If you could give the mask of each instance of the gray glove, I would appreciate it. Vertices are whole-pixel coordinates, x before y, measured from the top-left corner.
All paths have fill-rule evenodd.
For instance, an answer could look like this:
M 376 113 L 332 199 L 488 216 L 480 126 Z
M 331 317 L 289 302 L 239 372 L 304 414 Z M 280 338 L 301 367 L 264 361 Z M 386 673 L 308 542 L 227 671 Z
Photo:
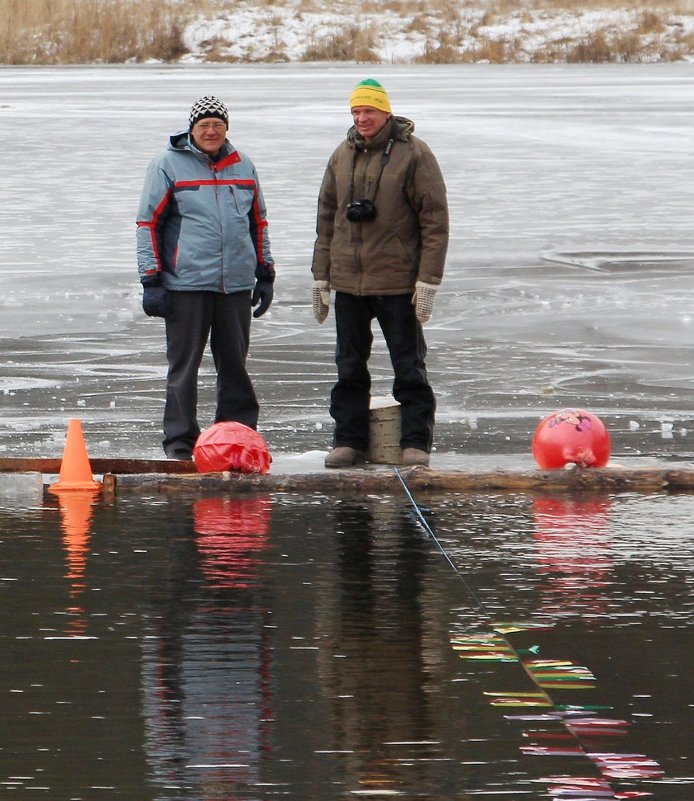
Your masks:
M 322 280 L 315 280 L 313 286 L 312 294 L 313 310 L 314 316 L 317 322 L 321 324 L 325 321 L 329 313 L 330 297 L 330 286 L 328 281 Z
M 412 298 L 412 303 L 415 307 L 415 314 L 420 323 L 424 323 L 430 320 L 432 315 L 434 300 L 438 286 L 426 283 L 418 280 L 415 285 L 415 291 Z

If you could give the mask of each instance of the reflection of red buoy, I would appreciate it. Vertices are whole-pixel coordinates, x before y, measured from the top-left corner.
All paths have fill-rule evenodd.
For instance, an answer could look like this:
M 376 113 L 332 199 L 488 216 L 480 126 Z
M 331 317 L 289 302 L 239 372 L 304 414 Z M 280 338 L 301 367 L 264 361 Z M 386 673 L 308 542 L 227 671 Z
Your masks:
M 193 505 L 194 521 L 194 529 L 198 534 L 208 536 L 225 535 L 256 535 L 260 537 L 266 537 L 269 533 L 271 517 L 271 506 L 270 499 L 266 496 L 239 499 L 211 497 L 198 499 Z M 255 545 L 250 548 L 255 550 Z
M 535 544 L 538 572 L 551 574 L 558 597 L 562 597 L 568 603 L 584 594 L 594 598 L 596 587 L 602 587 L 608 579 L 612 563 L 609 547 L 609 531 L 612 503 L 611 499 L 603 497 L 577 498 L 560 498 L 536 497 L 532 501 L 533 523 L 533 536 Z M 562 584 L 563 579 L 567 582 L 566 586 Z
M 263 474 L 269 472 L 271 459 L 267 446 L 262 436 L 254 430 L 240 423 L 231 421 L 216 423 L 208 429 L 201 433 L 194 447 L 193 456 L 197 470 L 201 472 L 212 472 L 232 470 L 248 473 L 258 473 Z
M 268 547 L 271 518 L 271 502 L 269 497 L 262 496 L 257 498 L 234 499 L 230 498 L 201 498 L 193 504 L 194 523 L 197 549 L 201 556 L 201 569 L 211 585 L 218 588 L 247 587 L 256 581 L 260 570 L 261 559 L 258 552 L 262 552 Z
M 574 464 L 579 467 L 602 467 L 607 464 L 610 454 L 610 438 L 606 427 L 596 415 L 581 409 L 566 409 L 552 413 L 544 418 L 536 429 L 532 443 L 532 454 L 540 468 L 545 469 L 561 468 L 568 464 Z

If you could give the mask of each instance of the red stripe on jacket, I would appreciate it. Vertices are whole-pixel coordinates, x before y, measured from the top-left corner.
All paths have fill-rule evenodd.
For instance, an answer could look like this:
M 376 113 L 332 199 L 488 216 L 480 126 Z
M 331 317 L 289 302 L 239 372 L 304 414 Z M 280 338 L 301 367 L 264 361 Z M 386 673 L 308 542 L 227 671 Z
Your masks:
M 152 243 L 153 253 L 157 266 L 157 271 L 147 270 L 145 274 L 151 274 L 162 271 L 162 265 L 156 233 L 157 226 L 165 209 L 168 205 L 173 190 L 169 189 L 155 210 L 151 221 L 137 221 L 137 227 L 149 228 Z
M 256 238 L 256 253 L 258 265 L 265 265 L 265 260 L 263 248 L 264 246 L 264 238 L 263 233 L 268 224 L 267 221 L 261 218 L 260 209 L 258 199 L 258 191 L 256 186 L 254 193 L 252 206 L 253 218 L 255 224 Z
M 181 188 L 199 186 L 213 186 L 224 185 L 222 186 L 235 185 L 252 187 L 256 187 L 256 181 L 251 179 L 195 179 L 197 180 L 178 181 L 174 184 L 175 188 Z

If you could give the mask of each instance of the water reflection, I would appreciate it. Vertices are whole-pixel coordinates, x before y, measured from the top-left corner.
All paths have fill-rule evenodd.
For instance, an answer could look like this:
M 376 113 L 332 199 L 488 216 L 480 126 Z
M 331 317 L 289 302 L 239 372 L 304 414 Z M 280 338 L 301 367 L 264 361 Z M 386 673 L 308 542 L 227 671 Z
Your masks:
M 67 570 L 66 577 L 70 583 L 70 597 L 75 598 L 85 591 L 85 577 L 91 532 L 91 523 L 95 498 L 94 493 L 89 492 L 73 491 L 59 494 L 58 498 L 67 564 Z
M 269 613 L 263 596 L 266 578 L 261 573 L 257 553 L 267 548 L 271 514 L 269 497 L 249 499 L 203 498 L 192 504 L 193 538 L 177 548 L 175 577 L 163 608 L 149 618 L 143 643 L 143 682 L 146 748 L 155 783 L 170 790 L 186 789 L 201 801 L 229 797 L 230 788 L 252 788 L 259 783 L 259 766 L 263 751 L 267 749 L 272 715 L 272 694 L 271 690 L 272 652 L 268 623 Z
M 260 563 L 256 553 L 268 547 L 271 516 L 271 503 L 269 497 L 241 499 L 211 497 L 198 500 L 193 504 L 193 522 L 197 550 L 201 558 L 201 569 L 209 586 L 216 588 L 248 588 L 257 580 Z
M 268 498 L 149 497 L 62 506 L 57 499 L 23 516 L 0 511 L 0 702 L 0 785 L 14 800 L 42 793 L 53 801 L 119 799 L 151 801 L 267 801 L 279 797 L 315 801 L 392 796 L 418 800 L 569 797 L 650 792 L 660 801 L 682 801 L 692 783 L 688 742 L 693 720 L 691 579 L 694 557 L 688 534 L 694 524 L 694 496 L 629 496 L 558 498 L 455 495 L 427 498 L 426 515 L 465 581 L 461 581 L 398 497 L 346 499 L 281 494 Z M 514 648 L 524 664 L 490 660 Z M 489 627 L 489 618 L 527 625 Z M 543 692 L 545 706 L 532 709 L 538 695 Z
M 86 636 L 87 624 L 84 614 L 84 608 L 79 601 L 86 589 L 86 573 L 94 505 L 97 499 L 95 492 L 91 491 L 72 490 L 57 493 L 67 565 L 65 577 L 69 583 L 69 604 L 65 610 L 68 620 L 65 630 L 65 636 L 79 637 Z
M 334 723 L 332 749 L 345 755 L 342 766 L 346 791 L 368 795 L 399 794 L 415 788 L 426 797 L 433 787 L 432 762 L 441 752 L 432 721 L 427 688 L 436 654 L 431 650 L 421 596 L 429 547 L 415 526 L 393 505 L 361 505 L 357 503 L 341 505 L 334 514 L 334 528 L 338 540 L 334 588 L 321 599 L 320 625 L 328 648 L 322 648 L 319 675 L 323 690 L 330 699 Z M 405 763 L 410 767 L 406 779 L 402 769 Z
M 608 605 L 603 590 L 611 584 L 610 525 L 612 502 L 609 498 L 575 498 L 537 497 L 532 500 L 533 534 L 538 573 L 540 597 L 537 614 L 555 619 L 569 615 L 589 616 L 604 613 Z

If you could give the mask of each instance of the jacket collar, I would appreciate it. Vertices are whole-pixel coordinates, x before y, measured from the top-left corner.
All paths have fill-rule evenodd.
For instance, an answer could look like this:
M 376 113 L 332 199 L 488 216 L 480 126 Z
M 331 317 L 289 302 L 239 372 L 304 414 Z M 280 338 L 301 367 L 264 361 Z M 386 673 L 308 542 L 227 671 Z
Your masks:
M 180 151 L 190 151 L 196 158 L 217 163 L 228 158 L 232 154 L 236 153 L 235 149 L 227 139 L 219 152 L 219 156 L 212 160 L 209 155 L 200 150 L 194 143 L 189 131 L 184 130 L 171 135 L 169 139 L 169 149 Z
M 365 149 L 383 149 L 392 135 L 391 131 L 394 127 L 396 131 L 396 139 L 400 141 L 407 141 L 414 131 L 414 122 L 407 118 L 398 116 L 393 116 L 391 120 L 385 124 L 383 128 L 371 142 L 367 142 L 357 131 L 354 125 L 348 130 L 347 139 L 351 146 L 355 146 Z

